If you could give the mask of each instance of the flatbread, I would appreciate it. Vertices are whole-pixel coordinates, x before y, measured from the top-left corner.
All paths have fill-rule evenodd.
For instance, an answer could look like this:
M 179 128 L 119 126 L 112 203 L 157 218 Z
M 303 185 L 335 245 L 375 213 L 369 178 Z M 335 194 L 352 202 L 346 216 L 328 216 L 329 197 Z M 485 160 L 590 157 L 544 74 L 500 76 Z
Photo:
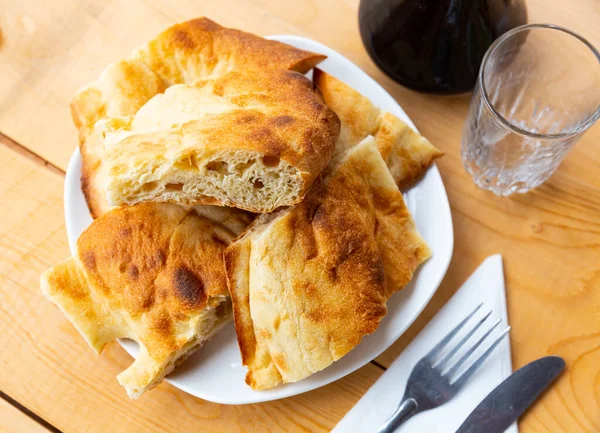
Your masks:
M 281 206 L 289 206 L 300 202 L 308 189 L 330 160 L 340 129 L 339 119 L 325 104 L 320 94 L 308 78 L 294 71 L 271 70 L 248 72 L 234 71 L 201 79 L 190 85 L 173 85 L 163 94 L 157 95 L 140 108 L 130 124 L 115 132 L 106 135 L 104 160 L 107 198 L 111 205 L 129 205 L 147 201 L 154 201 L 193 205 L 214 204 L 239 208 L 258 213 L 270 212 Z
M 377 147 L 396 183 L 401 190 L 407 189 L 420 179 L 437 158 L 443 155 L 436 147 L 394 115 L 377 107 L 366 97 L 342 81 L 319 69 L 315 69 L 313 80 L 321 91 L 327 104 L 340 118 L 342 125 L 340 135 L 336 144 L 333 159 L 336 160 L 342 157 L 346 151 L 356 145 L 369 135 L 374 136 Z
M 80 150 L 82 158 L 82 188 L 92 216 L 96 218 L 111 208 L 107 202 L 104 189 L 105 182 L 102 162 L 104 151 L 103 142 L 106 134 L 120 130 L 125 125 L 130 124 L 134 115 L 152 97 L 163 92 L 172 84 L 191 84 L 201 78 L 236 70 L 250 71 L 255 70 L 290 70 L 305 73 L 326 57 L 233 29 L 227 29 L 206 18 L 199 18 L 172 26 L 145 45 L 135 50 L 131 56 L 110 65 L 103 71 L 97 81 L 81 89 L 71 103 L 72 118 L 79 131 Z
M 430 255 L 429 250 L 417 231 L 400 193 L 376 147 L 373 137 L 369 137 L 351 149 L 327 177 L 315 184 L 303 202 L 291 208 L 271 214 L 259 216 L 242 237 L 225 250 L 225 258 L 229 289 L 232 297 L 236 330 L 243 362 L 248 368 L 246 382 L 256 390 L 272 388 L 282 382 L 295 382 L 323 369 L 358 345 L 363 336 L 373 332 L 387 311 L 386 300 L 408 283 L 418 265 Z
M 140 350 L 135 362 L 118 376 L 118 380 L 126 389 L 129 396 L 135 398 L 155 386 L 178 364 L 198 348 L 231 319 L 231 305 L 228 293 L 222 252 L 235 236 L 234 232 L 197 214 L 194 210 L 168 204 L 145 203 L 136 206 L 112 210 L 98 218 L 83 232 L 77 243 L 77 254 L 43 273 L 41 277 L 41 288 L 46 297 L 56 304 L 96 352 L 100 353 L 105 344 L 118 338 L 131 338 L 139 344 Z

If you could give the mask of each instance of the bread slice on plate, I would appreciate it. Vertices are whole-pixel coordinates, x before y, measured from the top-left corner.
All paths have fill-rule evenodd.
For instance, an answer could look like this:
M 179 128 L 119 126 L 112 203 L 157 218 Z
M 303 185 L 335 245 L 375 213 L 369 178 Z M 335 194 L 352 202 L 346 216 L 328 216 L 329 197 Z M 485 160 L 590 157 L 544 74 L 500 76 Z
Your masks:
M 334 159 L 340 158 L 346 150 L 356 145 L 369 135 L 374 136 L 376 144 L 394 179 L 401 190 L 408 188 L 422 176 L 435 159 L 443 155 L 436 147 L 393 114 L 384 111 L 372 104 L 370 100 L 351 87 L 340 80 L 321 70 L 315 68 L 313 80 L 321 91 L 327 104 L 338 116 L 342 123 L 341 131 L 334 153 Z
M 231 319 L 231 305 L 228 293 L 222 252 L 235 236 L 234 232 L 197 214 L 194 210 L 170 204 L 147 203 L 136 206 L 112 210 L 95 220 L 77 241 L 77 254 L 43 273 L 41 279 L 41 291 L 57 305 L 95 351 L 99 354 L 106 343 L 118 338 L 134 339 L 139 345 L 139 354 L 133 364 L 118 376 L 118 380 L 126 389 L 129 396 L 135 398 L 155 386 L 182 361 L 198 348 Z
M 133 57 L 141 60 L 160 76 L 167 85 L 186 83 L 192 83 L 205 76 L 220 74 L 234 70 L 263 70 L 280 69 L 297 71 L 304 74 L 326 58 L 326 56 L 301 50 L 283 43 L 266 39 L 240 30 L 223 27 L 207 18 L 198 18 L 175 25 L 166 30 L 142 47 L 133 52 Z
M 105 172 L 108 203 L 112 205 L 129 205 L 145 201 L 169 202 L 183 204 L 215 204 L 240 208 L 253 212 L 266 213 L 282 206 L 289 206 L 299 202 L 315 179 L 329 162 L 339 133 L 340 125 L 337 116 L 327 107 L 309 79 L 298 72 L 275 70 L 249 73 L 236 71 L 199 80 L 191 85 L 173 85 L 165 93 L 154 97 L 141 107 L 129 125 L 105 135 Z
M 316 183 L 301 203 L 296 206 L 258 217 L 242 236 L 225 250 L 226 269 L 233 306 L 235 327 L 244 365 L 248 367 L 246 382 L 253 388 L 259 390 L 271 388 L 281 383 L 295 382 L 323 369 L 356 347 L 364 336 L 373 332 L 387 312 L 386 300 L 409 282 L 416 267 L 430 255 L 429 250 L 417 231 L 400 193 L 371 137 L 348 151 L 330 174 Z
M 79 131 L 82 166 L 82 188 L 93 217 L 97 217 L 111 208 L 105 199 L 103 167 L 103 140 L 106 133 L 118 130 L 131 121 L 131 117 L 151 98 L 174 84 L 191 84 L 201 78 L 234 70 L 292 70 L 304 74 L 326 57 L 322 55 L 308 52 L 275 41 L 271 41 L 239 30 L 225 28 L 206 18 L 199 18 L 178 24 L 168 29 L 142 47 L 138 48 L 131 56 L 108 66 L 101 74 L 97 81 L 81 89 L 71 103 L 72 118 Z

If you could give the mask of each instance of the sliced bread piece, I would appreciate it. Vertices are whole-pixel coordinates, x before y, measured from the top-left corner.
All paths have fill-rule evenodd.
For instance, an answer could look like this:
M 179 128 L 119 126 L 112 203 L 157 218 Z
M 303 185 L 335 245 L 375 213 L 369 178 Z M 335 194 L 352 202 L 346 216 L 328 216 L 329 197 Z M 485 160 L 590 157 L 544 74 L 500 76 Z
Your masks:
M 368 98 L 340 80 L 321 70 L 315 68 L 313 81 L 320 89 L 327 104 L 340 118 L 342 125 L 340 134 L 333 157 L 334 160 L 341 158 L 345 151 L 359 143 L 368 135 L 372 135 L 375 139 L 376 144 L 396 183 L 401 190 L 408 188 L 421 178 L 435 159 L 443 155 L 436 147 L 393 114 L 384 111 L 374 105 Z
M 107 133 L 119 130 L 132 121 L 131 117 L 152 97 L 163 92 L 172 84 L 191 84 L 201 78 L 234 70 L 294 70 L 303 74 L 325 58 L 325 56 L 304 51 L 279 42 L 269 40 L 237 30 L 225 28 L 206 18 L 199 18 L 174 25 L 137 50 L 130 57 L 107 66 L 97 81 L 81 89 L 71 103 L 72 118 L 79 131 L 80 148 L 82 159 L 82 188 L 92 216 L 96 218 L 111 208 L 106 201 L 104 185 L 105 181 L 103 166 L 104 138 Z
M 373 138 L 369 137 L 348 152 L 337 167 L 325 178 L 316 183 L 301 203 L 296 206 L 258 217 L 242 236 L 225 250 L 225 259 L 228 284 L 232 299 L 237 336 L 243 362 L 248 368 L 246 382 L 253 388 L 259 390 L 271 388 L 281 383 L 295 382 L 323 369 L 356 347 L 364 336 L 373 332 L 386 312 L 386 300 L 409 282 L 417 266 L 429 256 L 429 250 L 417 231 L 400 193 L 375 146 Z
M 135 398 L 155 386 L 182 361 L 205 342 L 231 319 L 231 305 L 228 293 L 222 252 L 233 239 L 233 232 L 199 215 L 192 209 L 185 209 L 176 205 L 149 203 L 109 211 L 94 221 L 78 239 L 76 255 L 46 271 L 41 277 L 41 291 L 55 303 L 97 353 L 101 352 L 105 344 L 117 338 L 130 338 L 138 343 L 140 349 L 135 362 L 118 376 L 118 380 L 126 389 L 129 396 Z
M 184 204 L 214 204 L 235 207 L 258 213 L 270 212 L 279 207 L 293 205 L 301 200 L 312 183 L 329 162 L 340 128 L 338 117 L 326 106 L 310 80 L 294 71 L 270 71 L 243 73 L 234 71 L 226 74 L 200 80 L 192 85 L 175 85 L 148 101 L 133 118 L 130 126 L 106 135 L 105 171 L 108 202 L 112 205 L 129 205 L 145 201 L 154 201 Z

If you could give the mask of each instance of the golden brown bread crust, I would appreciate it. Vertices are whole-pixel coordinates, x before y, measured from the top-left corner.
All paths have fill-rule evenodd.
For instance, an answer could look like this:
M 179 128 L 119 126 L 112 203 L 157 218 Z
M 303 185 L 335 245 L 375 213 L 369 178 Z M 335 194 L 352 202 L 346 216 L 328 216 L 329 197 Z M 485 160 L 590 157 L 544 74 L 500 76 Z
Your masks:
M 134 203 L 141 200 L 169 201 L 186 204 L 214 204 L 237 207 L 256 212 L 269 212 L 280 206 L 289 206 L 300 201 L 314 180 L 329 162 L 340 130 L 339 119 L 326 105 L 311 81 L 301 74 L 293 71 L 272 70 L 254 72 L 249 74 L 236 71 L 200 80 L 190 86 L 173 86 L 163 95 L 152 100 L 141 109 L 133 121 L 132 134 L 115 145 L 106 146 L 104 161 L 109 202 L 116 205 Z M 167 198 L 147 195 L 161 193 L 157 182 L 169 183 L 166 176 L 184 174 L 178 167 L 191 159 L 195 163 L 186 169 L 188 174 L 195 170 L 193 180 L 198 182 L 209 176 L 220 176 L 206 168 L 216 163 L 226 165 L 229 171 L 227 175 L 240 179 L 254 171 L 255 165 L 239 159 L 242 155 L 251 155 L 252 160 L 276 160 L 276 186 L 283 182 L 285 174 L 281 168 L 280 161 L 293 170 L 293 180 L 298 186 L 290 192 L 280 190 L 268 196 L 272 201 L 260 199 L 260 194 L 268 193 L 270 179 L 264 171 L 272 168 L 262 166 L 252 178 L 245 181 L 250 191 L 242 193 L 226 187 L 224 180 L 216 178 L 208 184 L 212 189 L 216 183 L 225 193 L 220 197 L 211 194 L 212 190 L 186 195 L 187 185 L 179 192 L 164 191 L 175 197 Z M 146 126 L 149 122 L 153 129 L 149 132 L 134 129 L 136 125 Z M 177 113 L 185 106 L 185 115 L 193 117 L 189 122 Z M 255 179 L 262 181 L 261 190 L 252 190 Z M 198 109 L 192 112 L 188 99 L 198 104 Z M 166 117 L 166 130 L 156 124 Z M 182 123 L 173 125 L 170 118 L 178 119 Z M 239 165 L 245 167 L 239 173 L 233 170 Z M 148 190 L 147 184 L 155 185 Z M 254 193 L 258 197 L 251 201 Z
M 149 203 L 110 211 L 94 221 L 82 234 L 77 243 L 77 255 L 45 272 L 41 277 L 42 290 L 65 314 L 95 351 L 100 352 L 105 344 L 116 338 L 130 338 L 137 341 L 141 349 L 137 360 L 118 377 L 132 397 L 136 397 L 159 382 L 184 357 L 201 344 L 227 320 L 230 308 L 222 252 L 234 237 L 230 231 L 188 209 L 173 205 Z
M 244 365 L 248 366 L 246 382 L 255 389 L 268 389 L 282 382 L 294 382 L 326 367 L 356 346 L 363 336 L 373 332 L 386 312 L 386 299 L 407 284 L 417 266 L 429 256 L 429 250 L 417 232 L 400 193 L 375 146 L 371 137 L 348 152 L 331 174 L 316 183 L 301 203 L 289 209 L 258 217 L 242 236 L 225 250 L 225 259 L 228 284 L 232 299 L 237 336 Z
M 444 154 L 423 137 L 391 113 L 385 112 L 372 104 L 370 100 L 343 82 L 319 69 L 315 69 L 313 78 L 314 82 L 322 92 L 326 102 L 339 117 L 342 123 L 342 127 L 334 155 L 334 160 L 369 135 L 374 136 L 376 144 L 396 183 L 401 190 L 408 188 L 421 178 L 435 159 Z
M 248 385 L 257 390 L 268 389 L 276 386 L 282 382 L 282 377 L 273 361 L 267 343 L 258 344 L 250 308 L 250 274 L 251 242 L 240 240 L 227 249 L 224 254 L 229 288 L 232 299 L 233 313 L 237 339 L 243 363 L 248 369 L 245 380 Z M 266 224 L 263 220 L 269 216 L 265 214 L 258 216 L 262 224 Z
M 189 312 L 203 307 L 208 299 L 226 294 L 226 279 L 218 259 L 222 250 L 231 240 L 229 232 L 198 216 L 192 211 L 180 207 L 148 203 L 115 210 L 83 232 L 77 243 L 77 253 L 89 282 L 106 296 L 113 299 L 128 310 L 133 317 L 154 310 L 157 304 L 169 311 Z
M 237 71 L 225 74 L 213 80 L 200 80 L 194 85 L 198 87 L 211 87 L 213 95 L 219 95 L 237 106 L 239 111 L 229 118 L 225 115 L 217 133 L 228 134 L 232 141 L 240 140 L 238 144 L 231 146 L 241 149 L 257 150 L 266 156 L 279 158 L 299 168 L 304 174 L 305 181 L 310 184 L 328 163 L 339 135 L 340 123 L 338 116 L 328 108 L 321 94 L 310 80 L 298 72 L 282 70 L 264 70 L 248 74 Z M 250 106 L 258 107 L 263 104 L 266 109 L 262 111 L 255 108 L 247 110 L 243 109 Z M 222 148 L 228 140 L 222 140 L 222 143 L 210 145 L 216 148 Z
M 190 83 L 212 74 L 220 74 L 233 70 L 259 70 L 280 69 L 293 70 L 304 74 L 326 58 L 325 56 L 304 51 L 276 41 L 269 40 L 235 29 L 225 28 L 205 17 L 177 24 L 164 31 L 145 46 L 135 51 L 134 56 L 142 60 L 169 85 L 180 83 Z
M 118 128 L 140 109 L 151 97 L 164 92 L 167 87 L 176 83 L 192 83 L 215 72 L 221 72 L 239 69 L 247 70 L 266 69 L 289 69 L 304 73 L 323 60 L 324 56 L 300 50 L 285 44 L 267 40 L 251 34 L 232 29 L 226 29 L 206 18 L 200 18 L 172 26 L 144 46 L 135 51 L 132 56 L 108 66 L 97 81 L 81 89 L 71 103 L 71 111 L 74 122 L 79 131 L 80 150 L 82 157 L 82 188 L 92 215 L 95 219 L 110 208 L 105 198 L 102 168 L 103 146 L 103 134 Z
M 79 143 L 82 160 L 82 189 L 92 216 L 96 218 L 111 208 L 106 201 L 102 168 L 102 160 L 104 153 L 103 139 L 106 133 L 117 130 L 130 122 L 132 116 L 152 97 L 159 93 L 163 93 L 166 88 L 161 79 L 142 62 L 128 59 L 117 62 L 108 66 L 95 83 L 82 89 L 75 97 L 71 104 L 71 111 L 74 122 L 79 131 Z

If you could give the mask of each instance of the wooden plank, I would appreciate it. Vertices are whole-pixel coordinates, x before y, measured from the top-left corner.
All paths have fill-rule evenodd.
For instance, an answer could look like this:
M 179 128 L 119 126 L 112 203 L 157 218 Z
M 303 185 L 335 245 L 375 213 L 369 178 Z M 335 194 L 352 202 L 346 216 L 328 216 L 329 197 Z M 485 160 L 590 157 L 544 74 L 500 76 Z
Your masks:
M 0 433 L 50 433 L 50 431 L 9 403 L 0 397 Z
M 308 0 L 300 2 L 272 0 L 247 1 L 239 0 L 214 0 L 173 2 L 166 0 L 31 0 L 13 1 L 3 0 L 0 27 L 3 37 L 0 53 L 0 130 L 55 165 L 65 169 L 76 142 L 76 132 L 70 120 L 68 103 L 79 87 L 96 79 L 105 65 L 122 57 L 172 23 L 204 15 L 208 16 L 225 25 L 239 28 L 259 34 L 293 34 L 311 37 L 340 51 L 378 80 L 401 104 L 423 132 L 430 132 L 426 125 L 436 125 L 441 119 L 450 125 L 450 131 L 461 131 L 464 118 L 460 112 L 441 110 L 440 98 L 416 93 L 395 84 L 376 68 L 363 49 L 357 27 L 357 0 Z M 596 24 L 600 17 L 600 3 L 595 0 L 578 0 L 575 8 L 571 2 L 536 0 L 528 0 L 530 22 L 551 22 L 564 25 L 578 31 L 600 47 L 600 27 Z M 436 144 L 445 150 L 457 151 L 459 142 L 450 142 L 445 134 Z M 459 105 L 464 108 L 468 98 L 463 98 Z
M 62 212 L 62 177 L 31 160 L 0 145 L 0 206 L 11 211 L 0 214 L 0 371 L 11 373 L 0 375 L 0 389 L 63 432 L 125 432 L 136 431 L 159 432 L 242 432 L 299 431 L 328 432 L 381 374 L 382 369 L 370 364 L 344 379 L 315 391 L 277 402 L 240 406 L 224 406 L 196 399 L 165 383 L 136 401 L 130 401 L 114 377 L 131 363 L 131 358 L 115 343 L 111 344 L 101 356 L 96 356 L 56 307 L 44 299 L 39 290 L 39 275 L 46 268 L 69 255 Z
M 135 48 L 175 22 L 206 14 L 226 26 L 235 26 L 261 34 L 287 33 L 292 34 L 308 34 L 297 26 L 303 23 L 318 34 L 319 25 L 326 26 L 331 12 L 342 13 L 346 16 L 353 14 L 355 7 L 339 1 L 308 4 L 308 8 L 296 6 L 292 8 L 276 2 L 266 4 L 235 1 L 178 2 L 129 0 L 96 1 L 48 0 L 34 1 L 28 0 L 3 6 L 0 24 L 4 42 L 0 50 L 0 74 L 3 78 L 0 84 L 0 131 L 31 148 L 35 152 L 54 164 L 64 169 L 77 142 L 75 129 L 70 119 L 68 103 L 79 87 L 96 79 L 103 68 L 109 63 L 129 54 Z M 353 19 L 342 26 L 348 35 L 355 24 Z M 351 46 L 360 49 L 359 38 L 355 35 Z
M 596 134 L 587 136 L 548 183 L 529 195 L 500 198 L 471 186 L 460 169 L 460 161 L 445 160 L 440 163 L 452 205 L 455 236 L 454 256 L 447 274 L 438 292 L 422 315 L 402 338 L 376 360 L 387 367 L 486 257 L 501 252 L 504 258 L 513 359 L 515 369 L 544 355 L 556 354 L 566 358 L 568 370 L 559 381 L 525 417 L 521 423 L 521 432 L 551 432 L 555 433 L 586 432 L 600 432 L 600 401 L 597 397 L 599 391 L 600 357 L 600 180 L 598 176 L 600 148 Z
M 436 295 L 421 316 L 401 339 L 376 360 L 387 367 L 488 255 L 500 253 L 504 255 L 513 360 L 515 369 L 539 357 L 551 354 L 562 355 L 568 362 L 568 371 L 520 423 L 521 432 L 600 432 L 600 401 L 597 397 L 599 366 L 593 363 L 600 354 L 600 272 L 600 143 L 600 125 L 593 126 L 571 151 L 559 169 L 546 184 L 529 194 L 501 198 L 477 188 L 462 168 L 459 151 L 462 129 L 470 96 L 454 97 L 432 97 L 433 103 L 424 103 L 414 111 L 419 113 L 427 106 L 430 121 L 416 124 L 432 142 L 440 145 L 447 154 L 438 163 L 444 179 L 452 208 L 455 237 L 454 255 L 447 274 Z M 561 23 L 573 28 L 582 23 L 580 15 L 586 9 L 590 16 L 600 18 L 600 3 L 589 4 L 570 10 L 566 4 L 543 8 L 536 2 L 528 1 L 533 22 L 549 21 Z M 579 31 L 598 43 L 597 26 L 585 25 Z
M 597 270 L 600 266 L 598 223 L 600 172 L 600 126 L 593 127 L 570 153 L 562 166 L 547 184 L 532 194 L 501 199 L 477 189 L 462 169 L 458 150 L 469 97 L 439 97 L 415 93 L 396 85 L 377 71 L 364 52 L 356 28 L 356 0 L 330 0 L 299 2 L 256 1 L 251 4 L 238 0 L 207 0 L 203 2 L 131 1 L 90 1 L 46 0 L 34 2 L 27 0 L 4 5 L 0 23 L 4 42 L 0 52 L 0 130 L 24 143 L 35 152 L 64 169 L 76 138 L 66 109 L 68 100 L 79 86 L 93 79 L 107 62 L 118 58 L 171 22 L 205 14 L 226 25 L 235 26 L 262 34 L 286 33 L 307 35 L 338 49 L 382 83 L 402 105 L 423 133 L 447 153 L 439 164 L 450 197 L 455 227 L 455 255 L 448 274 L 432 303 L 405 337 L 377 360 L 386 366 L 487 255 L 501 251 L 505 256 L 514 362 L 518 366 L 546 353 L 560 353 L 569 360 L 569 372 L 533 411 L 529 412 L 521 426 L 523 432 L 600 432 L 598 385 L 598 322 L 600 277 Z M 584 34 L 595 46 L 600 46 L 600 2 L 589 0 L 570 2 L 529 0 L 530 21 L 562 24 Z M 33 257 L 39 254 L 32 248 L 28 253 Z

